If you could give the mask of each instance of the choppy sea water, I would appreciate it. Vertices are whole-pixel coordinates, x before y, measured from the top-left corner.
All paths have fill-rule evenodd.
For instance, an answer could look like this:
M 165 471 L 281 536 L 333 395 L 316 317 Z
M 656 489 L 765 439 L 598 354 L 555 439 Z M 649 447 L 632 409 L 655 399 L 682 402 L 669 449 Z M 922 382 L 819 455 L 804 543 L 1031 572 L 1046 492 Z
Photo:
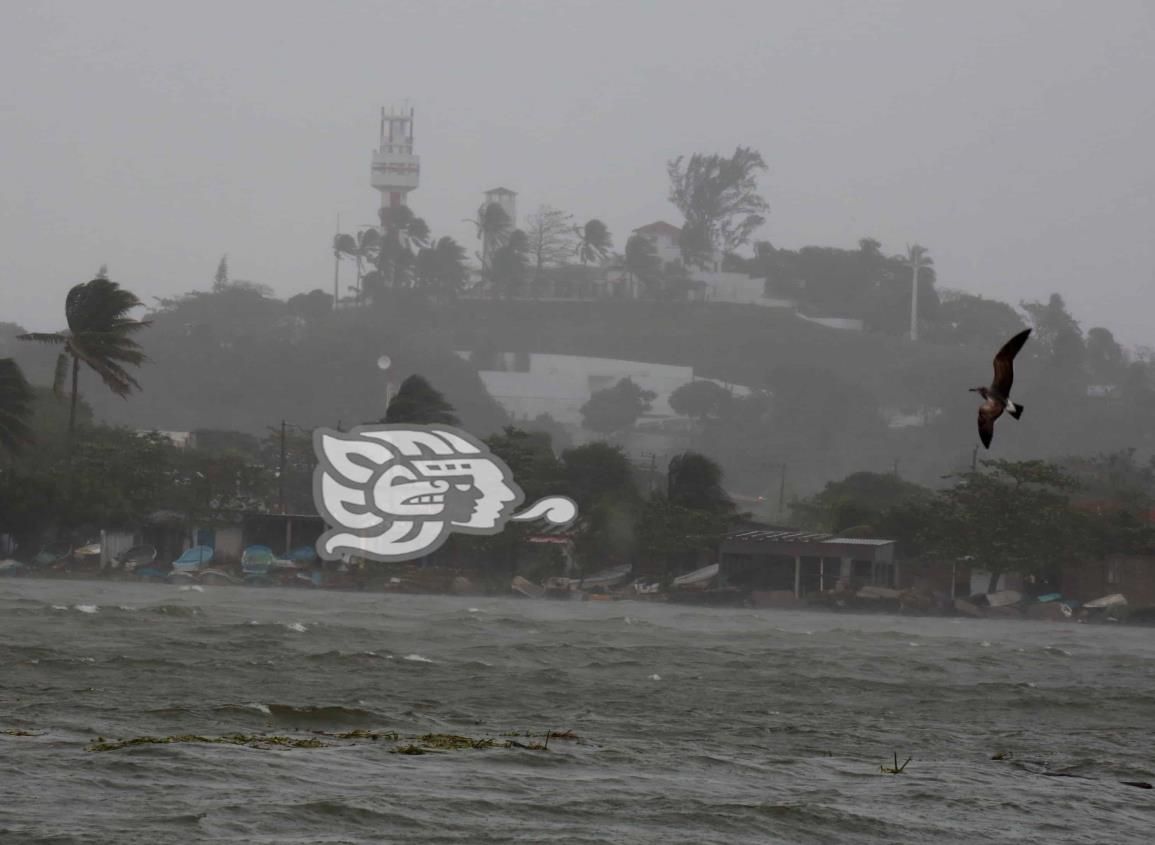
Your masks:
M 1155 834 L 1155 793 L 1119 781 L 1155 781 L 1155 632 L 1149 629 L 702 608 L 628 602 L 555 602 L 208 587 L 202 592 L 164 585 L 11 580 L 0 582 L 0 732 L 0 819 L 2 843 L 683 843 L 1150 842 Z M 520 747 L 453 750 L 416 756 L 390 752 L 432 731 L 480 737 L 572 730 L 579 740 L 552 739 L 546 751 Z M 258 734 L 318 739 L 320 748 L 185 743 L 88 751 L 92 743 L 140 736 Z M 357 730 L 399 732 L 399 741 L 334 737 Z M 910 764 L 898 776 L 879 772 L 896 754 Z

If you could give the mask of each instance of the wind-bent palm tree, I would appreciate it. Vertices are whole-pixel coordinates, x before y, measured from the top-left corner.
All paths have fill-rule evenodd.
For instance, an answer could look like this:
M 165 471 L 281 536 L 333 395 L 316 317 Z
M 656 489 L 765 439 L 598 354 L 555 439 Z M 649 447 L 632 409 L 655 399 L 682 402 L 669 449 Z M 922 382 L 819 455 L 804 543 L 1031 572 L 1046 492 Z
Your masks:
M 348 258 L 354 261 L 356 266 L 356 279 L 353 287 L 358 297 L 362 295 L 362 281 L 365 275 L 364 268 L 365 263 L 373 263 L 380 247 L 381 235 L 376 228 L 367 228 L 358 232 L 356 236 L 349 234 L 339 234 L 334 237 L 334 255 L 337 262 L 342 258 Z M 337 291 L 336 268 L 334 290 Z
M 13 453 L 32 441 L 32 434 L 28 424 L 32 411 L 33 391 L 16 362 L 10 358 L 2 358 L 0 362 L 0 448 Z
M 134 320 L 127 316 L 128 312 L 142 304 L 136 296 L 108 279 L 96 278 L 89 282 L 76 285 L 68 292 L 65 309 L 68 329 L 54 333 L 31 333 L 20 335 L 19 339 L 48 343 L 64 347 L 57 361 L 53 389 L 57 396 L 62 396 L 71 361 L 71 389 L 68 440 L 70 447 L 74 439 L 80 367 L 82 363 L 98 374 L 108 388 L 123 399 L 141 387 L 125 367 L 138 366 L 148 359 L 131 335 L 149 325 L 149 321 Z
M 612 238 L 606 225 L 598 219 L 591 219 L 583 227 L 575 227 L 575 233 L 579 240 L 575 251 L 583 265 L 597 261 L 604 261 L 612 248 Z
M 627 240 L 623 261 L 623 266 L 635 288 L 634 294 L 636 297 L 636 287 L 639 283 L 644 287 L 647 293 L 653 293 L 652 289 L 660 268 L 660 261 L 653 241 L 642 235 L 634 235 Z
M 907 254 L 903 259 L 907 266 L 911 268 L 912 272 L 911 320 L 910 329 L 910 338 L 913 342 L 918 340 L 918 296 L 919 274 L 920 269 L 933 267 L 933 261 L 927 254 L 928 250 L 920 245 L 915 244 L 907 246 Z
M 371 237 L 368 246 L 373 253 L 373 259 L 381 282 L 394 289 L 400 289 L 409 283 L 417 249 L 427 247 L 430 239 L 430 230 L 425 220 L 419 217 L 406 205 L 382 207 L 379 211 L 381 223 L 381 234 L 375 243 Z
M 495 252 L 506 243 L 513 229 L 511 218 L 498 203 L 486 203 L 479 208 L 475 219 L 466 221 L 475 225 L 478 239 L 482 240 L 482 250 L 480 256 L 482 267 L 482 275 L 486 282 L 490 281 L 490 271 L 492 259 Z

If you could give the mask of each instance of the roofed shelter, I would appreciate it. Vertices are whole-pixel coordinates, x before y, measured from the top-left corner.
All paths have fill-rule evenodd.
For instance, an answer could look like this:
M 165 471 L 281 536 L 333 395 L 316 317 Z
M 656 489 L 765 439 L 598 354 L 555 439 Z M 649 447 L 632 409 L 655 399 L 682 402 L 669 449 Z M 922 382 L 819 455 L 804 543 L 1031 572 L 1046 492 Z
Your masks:
M 867 585 L 893 587 L 897 582 L 897 565 L 894 561 L 894 540 L 838 537 L 830 534 L 744 522 L 728 534 L 719 547 L 719 586 L 735 586 L 797 599 L 812 593 L 835 590 L 841 587 L 854 589 Z

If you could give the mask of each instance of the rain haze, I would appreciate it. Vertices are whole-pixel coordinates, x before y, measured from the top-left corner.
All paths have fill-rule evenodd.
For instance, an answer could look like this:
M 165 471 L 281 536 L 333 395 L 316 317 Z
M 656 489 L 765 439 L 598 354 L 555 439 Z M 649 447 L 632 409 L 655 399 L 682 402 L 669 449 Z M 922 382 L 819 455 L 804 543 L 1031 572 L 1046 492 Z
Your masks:
M 43 331 L 57 329 L 56 304 L 70 283 L 105 263 L 144 297 L 173 295 L 210 278 L 220 254 L 228 252 L 235 276 L 270 285 L 282 296 L 322 285 L 331 273 L 326 249 L 339 213 L 346 227 L 375 223 L 375 195 L 365 182 L 379 106 L 413 103 L 423 182 L 411 200 L 435 230 L 474 246 L 467 224 L 482 191 L 501 184 L 519 192 L 520 209 L 545 203 L 605 220 L 615 232 L 678 215 L 667 201 L 666 161 L 678 155 L 750 146 L 762 152 L 769 169 L 761 184 L 771 210 L 757 236 L 783 248 L 822 243 L 849 248 L 868 235 L 894 253 L 915 240 L 933 250 L 941 284 L 1014 302 L 1060 292 L 1085 325 L 1104 325 L 1127 344 L 1155 344 L 1147 315 L 1155 309 L 1155 164 L 1149 145 L 1155 133 L 1155 13 L 1150 3 L 621 3 L 202 3 L 190 6 L 116 3 L 9 3 L 2 41 L 4 148 L 0 275 L 10 291 L 5 317 Z
M 0 39 L 0 845 L 249 843 L 635 843 L 658 845 L 1150 842 L 1155 776 L 1151 737 L 1155 652 L 1155 7 L 1153 2 L 310 2 L 106 2 L 6 2 Z

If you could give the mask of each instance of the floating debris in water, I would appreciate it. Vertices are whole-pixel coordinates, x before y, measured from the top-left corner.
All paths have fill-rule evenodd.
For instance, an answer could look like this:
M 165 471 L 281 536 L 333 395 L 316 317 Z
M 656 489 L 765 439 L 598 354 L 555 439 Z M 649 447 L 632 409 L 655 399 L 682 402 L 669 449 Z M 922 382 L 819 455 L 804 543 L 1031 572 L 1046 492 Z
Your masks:
M 101 737 L 89 745 L 86 750 L 91 752 L 120 750 L 129 747 L 144 745 L 189 743 L 234 745 L 258 748 L 317 748 L 324 747 L 325 743 L 315 738 L 298 738 L 281 735 L 249 734 L 235 734 L 213 737 L 189 734 L 166 736 L 143 736 L 114 741 L 106 741 Z
M 659 681 L 662 680 L 661 676 L 656 673 L 649 675 L 649 680 L 655 681 Z
M 0 730 L 0 734 L 17 737 L 34 737 L 43 735 L 43 731 L 29 731 L 13 728 Z
M 286 629 L 296 632 L 303 633 L 307 631 L 307 627 L 298 622 L 293 622 L 285 625 Z
M 894 763 L 893 767 L 880 766 L 880 771 L 887 774 L 897 775 L 904 772 L 912 757 L 908 757 L 900 766 L 897 759 L 897 751 L 894 754 Z
M 204 587 L 200 585 L 184 585 L 179 587 L 179 591 L 185 592 L 187 591 L 204 592 Z

